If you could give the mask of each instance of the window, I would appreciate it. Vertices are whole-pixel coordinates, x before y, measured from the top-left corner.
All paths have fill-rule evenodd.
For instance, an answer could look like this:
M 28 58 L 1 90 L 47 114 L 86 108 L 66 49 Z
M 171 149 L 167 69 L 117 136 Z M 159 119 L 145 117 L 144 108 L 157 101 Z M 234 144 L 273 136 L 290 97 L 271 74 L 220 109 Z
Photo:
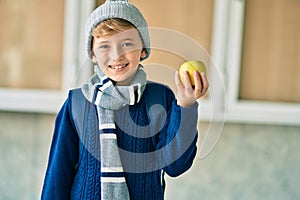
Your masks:
M 300 52 L 300 2 L 293 0 L 266 0 L 262 1 L 256 0 L 246 1 L 245 8 L 244 39 L 243 46 L 243 52 L 241 64 L 242 65 L 240 81 L 241 82 L 239 98 L 246 100 L 252 100 L 295 103 L 300 102 L 300 88 L 300 82 L 298 78 L 300 75 Z
M 211 112 L 222 118 L 226 112 L 226 121 L 267 123 L 300 124 L 300 82 L 297 80 L 300 74 L 299 66 L 300 40 L 300 26 L 298 22 L 300 17 L 300 1 L 294 0 L 213 0 L 165 1 L 129 0 L 135 5 L 142 10 L 150 28 L 150 36 L 157 34 L 157 27 L 162 28 L 160 34 L 166 31 L 173 31 L 174 38 L 179 35 L 195 44 L 200 44 L 207 52 L 212 59 L 213 65 L 209 62 L 208 70 L 210 81 L 210 95 L 201 102 L 201 118 L 211 120 Z M 84 46 L 84 26 L 89 13 L 105 0 L 79 1 L 66 0 L 61 2 L 57 0 L 41 4 L 35 0 L 23 1 L 16 3 L 6 0 L 1 0 L 0 24 L 9 31 L 0 33 L 2 41 L 0 61 L 0 109 L 7 110 L 42 112 L 57 112 L 67 94 L 67 89 L 77 86 L 81 80 L 85 81 L 91 74 L 91 68 L 88 64 Z M 175 71 L 185 59 L 180 53 L 169 51 L 163 48 L 153 48 L 151 55 L 144 63 L 148 69 L 148 78 L 158 81 L 172 80 L 166 83 L 174 87 L 173 75 Z M 157 65 L 170 67 L 157 73 Z M 192 48 L 183 53 L 194 52 Z M 44 43 L 36 42 L 47 38 Z M 48 32 L 47 26 L 52 27 Z M 25 26 L 30 28 L 23 30 Z
M 0 34 L 1 41 L 0 54 L 0 86 L 8 88 L 47 89 L 60 89 L 62 77 L 62 58 L 63 36 L 63 26 L 64 2 L 60 0 L 44 2 L 33 0 L 19 2 L 2 0 L 0 9 L 1 23 L 2 30 Z
M 92 9 L 94 2 L 85 3 L 75 2 L 71 0 L 55 0 L 46 2 L 42 2 L 35 0 L 26 1 L 22 0 L 17 2 L 5 0 L 0 0 L 0 23 L 3 31 L 1 31 L 0 64 L 0 110 L 8 110 L 38 112 L 57 112 L 63 101 L 67 93 L 67 89 L 75 85 L 76 76 L 76 72 L 81 65 L 80 60 L 83 56 L 83 45 L 80 41 L 80 35 L 83 25 L 83 21 Z
M 226 61 L 225 67 L 228 92 L 228 119 L 240 121 L 249 121 L 261 123 L 270 122 L 290 124 L 300 124 L 300 114 L 299 81 L 297 77 L 300 75 L 299 70 L 299 59 L 298 55 L 300 51 L 299 34 L 300 26 L 298 22 L 300 10 L 300 2 L 293 0 L 276 0 L 272 1 L 268 0 L 262 1 L 253 0 L 249 1 L 229 0 L 229 6 L 227 9 L 228 17 L 228 33 L 226 38 L 228 42 L 224 53 Z

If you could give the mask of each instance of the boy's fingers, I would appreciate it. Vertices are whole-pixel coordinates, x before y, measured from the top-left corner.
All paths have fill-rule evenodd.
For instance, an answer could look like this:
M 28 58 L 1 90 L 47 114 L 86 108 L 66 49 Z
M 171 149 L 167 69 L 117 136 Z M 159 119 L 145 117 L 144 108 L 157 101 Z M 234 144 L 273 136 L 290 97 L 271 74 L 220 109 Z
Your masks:
M 178 89 L 179 90 L 183 90 L 184 88 L 183 84 L 180 79 L 179 74 L 178 70 L 177 72 L 176 70 L 175 77 L 175 83 Z
M 194 75 L 193 73 L 195 83 L 195 87 L 194 92 L 196 97 L 202 96 L 201 95 L 203 89 L 203 85 L 202 80 L 199 73 L 200 72 L 194 71 Z
M 208 90 L 209 85 L 206 74 L 203 72 L 201 73 L 202 87 L 202 92 L 200 93 L 205 94 Z
M 193 91 L 193 89 L 191 83 L 190 77 L 188 72 L 186 71 L 184 71 L 184 87 L 186 91 L 187 93 L 188 91 L 188 93 Z

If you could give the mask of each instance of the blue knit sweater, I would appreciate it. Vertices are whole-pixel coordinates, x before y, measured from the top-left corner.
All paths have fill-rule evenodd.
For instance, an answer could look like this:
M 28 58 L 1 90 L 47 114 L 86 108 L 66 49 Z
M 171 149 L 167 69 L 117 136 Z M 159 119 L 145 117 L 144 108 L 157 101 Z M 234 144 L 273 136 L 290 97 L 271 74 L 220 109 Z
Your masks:
M 140 153 L 154 152 L 158 150 L 164 149 L 164 157 L 156 160 L 144 161 L 144 165 L 161 166 L 150 171 L 135 173 L 131 171 L 127 172 L 125 167 L 125 177 L 131 200 L 160 200 L 164 199 L 164 193 L 161 179 L 162 171 L 166 172 L 169 176 L 175 177 L 183 173 L 190 168 L 196 154 L 197 128 L 196 130 L 198 114 L 197 110 L 198 104 L 196 103 L 192 108 L 181 108 L 176 104 L 176 100 L 171 90 L 166 87 L 159 84 L 148 84 L 139 103 L 129 107 L 129 112 L 133 121 L 140 126 L 146 126 L 152 122 L 159 123 L 165 120 L 159 119 L 151 119 L 149 109 L 149 96 L 152 95 L 151 99 L 163 99 L 166 112 L 166 122 L 157 134 L 153 134 L 150 126 L 149 131 L 150 137 L 139 137 L 139 133 L 132 129 L 132 133 L 126 134 L 121 128 L 117 128 L 117 135 L 119 147 L 129 152 Z M 72 99 L 73 91 L 71 90 L 68 97 L 57 116 L 55 123 L 55 127 L 50 151 L 48 164 L 42 192 L 42 198 L 47 200 L 56 199 L 60 200 L 69 199 L 93 199 L 91 200 L 101 199 L 100 180 L 100 161 L 93 156 L 90 149 L 85 148 L 87 143 L 94 143 L 93 147 L 97 147 L 99 140 L 97 136 L 98 122 L 96 109 L 90 109 L 87 120 L 87 136 L 83 138 L 79 136 L 76 130 L 72 113 Z M 115 112 L 115 117 L 119 125 L 124 119 L 128 107 Z M 141 161 L 133 159 L 129 161 L 134 166 L 135 164 L 140 165 Z M 128 162 L 121 154 L 121 162 Z M 182 117 L 184 112 L 188 117 Z M 159 127 L 159 125 L 153 127 Z

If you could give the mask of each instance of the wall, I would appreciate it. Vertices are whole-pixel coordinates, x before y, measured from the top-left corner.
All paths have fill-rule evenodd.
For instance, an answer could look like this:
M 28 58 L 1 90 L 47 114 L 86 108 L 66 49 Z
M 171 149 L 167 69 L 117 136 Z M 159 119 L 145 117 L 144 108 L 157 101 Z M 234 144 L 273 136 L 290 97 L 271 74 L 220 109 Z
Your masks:
M 47 160 L 49 145 L 51 140 L 51 136 L 53 128 L 53 122 L 54 116 L 50 115 L 16 113 L 0 112 L 0 158 L 1 162 L 0 169 L 0 200 L 12 200 L 19 199 L 30 200 L 39 199 L 45 169 Z
M 300 199 L 300 193 L 298 189 L 300 181 L 300 155 L 299 151 L 300 145 L 299 141 L 300 137 L 300 127 L 285 126 L 267 125 L 233 124 L 226 124 L 222 133 L 221 137 L 212 153 L 204 160 L 196 159 L 192 169 L 187 173 L 176 179 L 168 179 L 168 188 L 167 195 L 169 199 L 214 200 L 267 200 Z
M 176 178 L 170 178 L 166 177 L 167 182 L 166 197 L 173 200 L 181 199 L 202 200 L 221 200 L 225 199 L 236 200 L 268 199 L 272 200 L 281 199 L 300 199 L 300 191 L 297 189 L 300 182 L 300 155 L 299 151 L 300 147 L 300 127 L 271 125 L 237 124 L 225 124 L 222 134 L 215 148 L 208 157 L 202 160 L 197 157 L 190 171 Z M 53 126 L 55 116 L 53 115 L 0 112 L 0 157 L 1 161 L 0 170 L 0 199 L 6 200 L 15 199 L 21 199 L 30 200 L 39 199 L 46 165 Z M 205 130 L 208 124 L 204 123 L 199 125 Z

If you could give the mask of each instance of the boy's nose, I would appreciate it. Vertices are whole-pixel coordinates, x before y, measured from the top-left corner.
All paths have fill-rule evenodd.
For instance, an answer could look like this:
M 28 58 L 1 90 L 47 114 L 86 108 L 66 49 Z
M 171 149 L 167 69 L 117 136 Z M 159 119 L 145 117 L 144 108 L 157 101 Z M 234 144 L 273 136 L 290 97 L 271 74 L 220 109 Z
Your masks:
M 124 57 L 124 52 L 120 47 L 116 47 L 112 49 L 111 53 L 111 57 L 113 60 L 117 60 Z

